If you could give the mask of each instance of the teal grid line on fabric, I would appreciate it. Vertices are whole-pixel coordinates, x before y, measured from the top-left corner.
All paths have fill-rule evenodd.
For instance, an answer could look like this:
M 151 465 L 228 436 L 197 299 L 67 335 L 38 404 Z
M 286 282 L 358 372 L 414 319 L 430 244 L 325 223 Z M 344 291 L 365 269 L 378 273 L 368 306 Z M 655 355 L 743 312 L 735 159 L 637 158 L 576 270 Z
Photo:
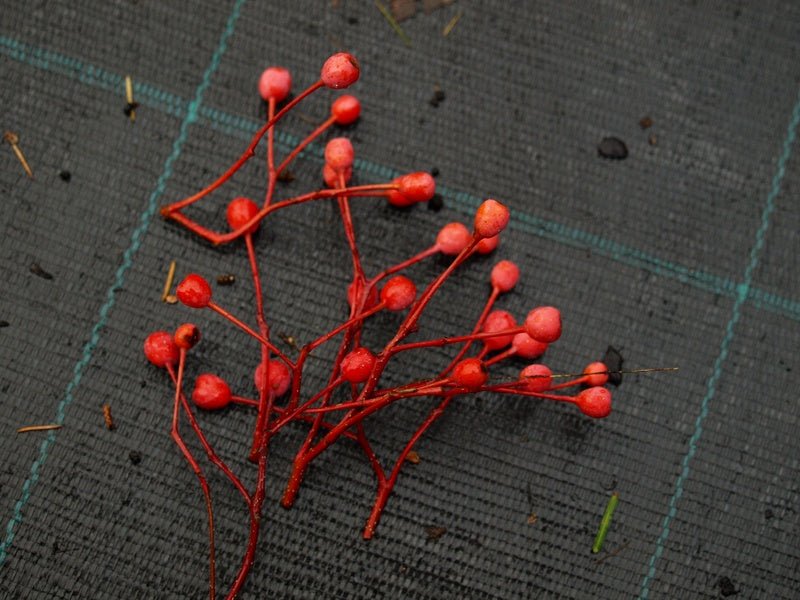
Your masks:
M 133 261 L 158 207 L 158 201 L 172 174 L 173 165 L 179 157 L 188 136 L 189 127 L 198 120 L 203 96 L 210 84 L 211 78 L 219 65 L 245 0 L 236 0 L 216 48 L 191 101 L 187 107 L 171 152 L 163 166 L 162 172 L 144 210 L 140 216 L 139 223 L 132 233 L 130 243 L 115 274 L 114 280 L 99 311 L 98 318 L 91 331 L 90 338 L 84 347 L 80 358 L 74 367 L 72 380 L 67 385 L 64 396 L 58 405 L 54 424 L 63 424 L 67 409 L 74 399 L 74 391 L 79 385 L 85 369 L 91 361 L 109 314 L 115 303 L 117 293 L 123 285 L 127 273 L 133 265 Z M 22 487 L 21 495 L 14 507 L 12 515 L 6 527 L 6 535 L 0 547 L 0 568 L 4 565 L 15 536 L 17 527 L 23 522 L 23 511 L 39 478 L 41 470 L 57 437 L 56 431 L 50 431 L 40 446 L 39 456 L 32 463 L 29 475 Z M 56 65 L 82 77 L 96 78 L 103 86 L 118 83 L 116 77 L 87 65 L 46 51 L 29 53 L 44 65 Z
M 677 479 L 654 551 L 647 564 L 648 571 L 642 580 L 639 599 L 645 600 L 649 597 L 650 586 L 655 576 L 657 563 L 663 553 L 666 542 L 669 536 L 671 524 L 677 514 L 677 504 L 683 494 L 683 487 L 690 473 L 690 464 L 697 452 L 697 447 L 703 433 L 703 424 L 709 413 L 709 406 L 715 395 L 717 385 L 734 337 L 734 330 L 740 318 L 742 306 L 750 294 L 753 275 L 758 264 L 777 196 L 780 194 L 787 163 L 791 155 L 796 136 L 796 130 L 800 121 L 800 90 L 791 117 L 783 143 L 775 174 L 761 215 L 761 219 L 743 276 L 743 282 L 736 287 L 736 297 L 732 310 L 711 375 L 707 381 L 706 392 L 701 402 L 699 414 L 696 419 L 694 432 L 690 439 L 688 448 L 681 462 L 681 471 Z
M 513 211 L 510 228 L 573 247 L 588 248 L 600 255 L 625 265 L 645 270 L 658 276 L 670 278 L 704 291 L 736 300 L 739 283 L 731 279 L 666 260 L 637 249 L 582 230 L 544 219 L 523 211 Z M 76 79 L 87 85 L 115 92 L 121 90 L 124 80 L 122 76 L 54 52 L 37 48 L 6 36 L 0 36 L 0 53 L 25 64 Z M 209 107 L 199 107 L 199 115 L 216 129 L 228 135 L 249 139 L 262 125 L 252 120 Z M 137 101 L 177 117 L 184 117 L 188 101 L 174 94 L 166 92 L 146 83 L 135 82 Z M 758 309 L 772 312 L 800 322 L 800 302 L 748 285 L 747 299 Z M 439 186 L 439 192 L 446 198 L 454 201 L 453 209 L 470 216 L 482 199 L 465 192 Z M 354 165 L 357 171 L 389 179 L 401 174 L 395 169 L 357 158 Z M 297 137 L 278 130 L 275 141 L 285 149 L 291 149 L 300 141 Z M 313 144 L 302 154 L 322 160 L 322 148 Z

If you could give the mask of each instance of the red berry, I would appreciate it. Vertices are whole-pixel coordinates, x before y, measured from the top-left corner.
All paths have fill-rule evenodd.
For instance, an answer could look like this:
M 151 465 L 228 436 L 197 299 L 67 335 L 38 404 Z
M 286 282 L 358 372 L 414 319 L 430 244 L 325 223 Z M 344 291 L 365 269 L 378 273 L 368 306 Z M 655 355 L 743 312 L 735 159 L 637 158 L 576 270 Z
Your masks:
M 455 222 L 444 225 L 437 235 L 436 243 L 439 251 L 446 255 L 455 256 L 464 250 L 472 240 L 472 236 L 467 227 L 460 223 Z
M 341 365 L 341 373 L 345 380 L 352 383 L 362 383 L 368 379 L 376 362 L 376 358 L 373 353 L 363 347 L 359 347 L 346 355 L 343 359 Z
M 342 95 L 333 102 L 331 108 L 331 114 L 337 124 L 343 126 L 352 124 L 360 117 L 361 107 L 360 101 L 355 96 L 349 95 Z
M 580 392 L 577 397 L 576 403 L 583 414 L 595 418 L 605 418 L 610 414 L 612 406 L 612 399 L 610 391 L 603 387 L 590 387 Z
M 488 254 L 492 252 L 496 249 L 499 244 L 500 236 L 495 236 L 481 239 L 476 246 L 476 251 L 480 254 Z
M 518 267 L 512 262 L 508 260 L 503 260 L 496 264 L 492 270 L 490 279 L 492 286 L 496 288 L 501 292 L 507 292 L 513 289 L 516 285 L 519 279 L 520 272 Z
M 488 333 L 498 332 L 516 328 L 517 326 L 515 319 L 511 314 L 503 310 L 495 310 L 488 315 L 483 326 L 483 332 Z M 514 334 L 507 334 L 509 335 L 498 336 L 482 339 L 487 348 L 492 351 L 500 349 L 511 344 Z
M 417 202 L 405 196 L 397 190 L 389 190 L 386 194 L 387 199 L 390 205 L 401 208 L 411 206 Z
M 281 360 L 270 360 L 268 370 L 268 383 L 273 392 L 276 397 L 280 397 L 288 391 L 291 383 L 291 374 L 287 366 Z M 256 388 L 260 390 L 264 381 L 264 363 L 260 363 L 255 370 L 254 375 L 254 380 Z
M 199 374 L 196 379 L 194 389 L 191 396 L 194 403 L 200 408 L 206 410 L 217 410 L 225 407 L 231 402 L 232 394 L 228 385 L 222 378 L 210 373 Z
M 144 353 L 149 362 L 158 367 L 164 368 L 168 365 L 173 365 L 177 363 L 179 359 L 179 350 L 173 339 L 172 335 L 165 331 L 157 331 L 150 334 L 146 339 L 144 343 Z
M 556 341 L 561 336 L 561 319 L 560 312 L 557 308 L 549 306 L 543 306 L 533 309 L 528 315 L 525 322 L 526 332 L 533 338 L 537 340 L 548 344 Z
M 608 380 L 608 368 L 604 363 L 597 361 L 598 362 L 593 362 L 586 366 L 583 372 L 587 377 L 585 383 L 589 386 L 602 386 L 606 384 Z
M 337 89 L 347 88 L 358 80 L 360 72 L 360 67 L 355 57 L 348 53 L 337 53 L 328 58 L 325 62 L 321 70 L 321 79 L 324 85 L 330 88 Z
M 387 281 L 380 293 L 380 297 L 382 302 L 389 311 L 399 311 L 407 308 L 415 301 L 417 289 L 414 283 L 408 278 L 398 274 Z
M 484 364 L 479 358 L 468 358 L 460 361 L 455 367 L 452 374 L 452 379 L 458 386 L 470 389 L 477 389 L 484 385 L 488 380 L 488 373 Z
M 323 167 L 323 180 L 328 188 L 337 189 L 341 187 L 339 179 L 340 173 L 343 177 L 346 186 L 352 177 L 352 168 L 347 168 L 340 171 L 336 170 L 326 163 Z
M 552 372 L 547 366 L 540 364 L 533 364 L 524 368 L 520 374 L 520 380 L 525 382 L 525 389 L 532 392 L 543 392 L 549 389 L 552 384 Z
M 247 198 L 241 197 L 232 200 L 228 205 L 226 212 L 226 217 L 229 225 L 232 230 L 236 230 L 248 223 L 259 211 L 258 207 L 255 202 Z M 259 227 L 259 223 L 254 223 L 246 232 L 251 234 L 256 232 Z
M 292 83 L 291 74 L 287 69 L 280 67 L 270 67 L 263 72 L 260 78 L 258 86 L 260 96 L 266 101 L 272 98 L 277 102 L 283 101 L 289 94 Z
M 337 172 L 352 167 L 354 160 L 354 150 L 352 144 L 349 139 L 342 137 L 330 139 L 325 148 L 324 155 L 326 164 Z
M 515 355 L 521 358 L 531 360 L 540 357 L 547 350 L 548 344 L 536 340 L 532 338 L 525 332 L 521 332 L 514 336 L 512 343 L 512 347 L 515 351 Z
M 184 349 L 188 350 L 195 346 L 200 340 L 200 331 L 194 324 L 188 323 L 184 323 L 177 328 L 174 337 L 174 342 L 178 348 Z
M 434 196 L 436 187 L 434 178 L 427 172 L 414 172 L 399 177 L 393 181 L 399 186 L 397 191 L 411 204 L 418 202 L 427 202 Z
M 212 293 L 211 288 L 207 280 L 198 274 L 189 274 L 177 287 L 176 294 L 178 298 L 183 304 L 192 308 L 202 308 L 207 307 L 211 300 Z
M 485 238 L 497 236 L 507 225 L 510 217 L 510 213 L 506 207 L 498 201 L 491 199 L 486 199 L 478 208 L 475 215 L 474 225 L 476 234 L 481 238 Z

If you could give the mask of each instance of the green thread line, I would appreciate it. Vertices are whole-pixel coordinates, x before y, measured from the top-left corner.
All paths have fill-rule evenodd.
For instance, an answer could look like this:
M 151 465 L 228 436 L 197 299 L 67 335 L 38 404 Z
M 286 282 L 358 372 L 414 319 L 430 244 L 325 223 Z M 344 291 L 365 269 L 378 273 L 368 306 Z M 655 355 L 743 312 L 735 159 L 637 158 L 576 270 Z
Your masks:
M 58 405 L 54 422 L 60 425 L 64 423 L 66 410 L 74 399 L 74 394 L 100 340 L 100 334 L 106 324 L 109 314 L 115 303 L 117 292 L 122 288 L 127 273 L 133 265 L 133 261 L 158 207 L 158 199 L 164 191 L 173 171 L 174 164 L 179 157 L 188 136 L 189 127 L 197 121 L 203 96 L 210 84 L 211 77 L 218 68 L 245 0 L 236 0 L 214 53 L 191 102 L 187 108 L 171 153 L 165 161 L 162 172 L 135 229 L 132 233 L 130 243 L 116 272 L 113 283 L 107 292 L 105 301 L 99 310 L 98 319 L 92 329 L 90 338 L 83 348 L 81 357 L 73 369 L 73 377 L 66 387 L 64 396 Z M 14 508 L 13 514 L 6 527 L 6 536 L 0 547 L 0 568 L 5 562 L 19 526 L 23 521 L 23 511 L 39 478 L 41 470 L 56 439 L 56 431 L 50 431 L 40 446 L 39 456 L 32 464 L 29 475 L 22 487 L 21 495 Z M 95 77 L 102 87 L 116 88 L 123 78 L 50 52 L 28 50 L 26 55 L 34 57 L 45 69 L 54 70 L 53 66 L 78 75 L 79 80 Z M 152 87 L 138 86 L 137 91 L 144 90 L 168 104 L 173 100 L 168 95 L 158 94 Z M 5 49 L 8 38 L 0 38 L 0 44 Z
M 661 259 L 632 247 L 606 239 L 594 234 L 541 218 L 522 211 L 512 211 L 511 228 L 565 245 L 581 249 L 590 249 L 599 255 L 633 268 L 642 269 L 662 277 L 666 277 L 707 292 L 734 299 L 736 298 L 738 284 L 730 279 Z M 0 36 L 0 53 L 25 64 L 76 79 L 84 84 L 115 92 L 122 89 L 124 77 L 58 53 L 37 48 L 8 37 Z M 249 119 L 208 107 L 199 107 L 199 115 L 215 129 L 227 135 L 249 140 L 262 124 Z M 137 101 L 179 118 L 185 115 L 186 100 L 177 95 L 166 92 L 146 83 L 133 82 Z M 778 314 L 800 322 L 800 302 L 748 285 L 748 298 L 756 308 Z M 452 206 L 457 212 L 471 216 L 482 199 L 467 193 L 438 185 L 439 194 L 456 203 Z M 357 158 L 354 165 L 357 171 L 388 179 L 398 176 L 400 172 L 385 166 Z M 291 150 L 299 141 L 299 137 L 276 130 L 276 141 L 282 149 Z M 323 149 L 313 144 L 300 155 L 322 160 Z
M 663 519 L 661 531 L 656 543 L 655 549 L 648 562 L 648 570 L 641 584 L 639 600 L 648 599 L 651 584 L 655 576 L 657 563 L 663 553 L 670 531 L 671 524 L 677 514 L 677 504 L 683 494 L 683 487 L 690 473 L 690 464 L 697 451 L 697 447 L 703 432 L 703 424 L 709 412 L 709 406 L 715 395 L 717 384 L 719 380 L 733 340 L 735 327 L 741 317 L 741 308 L 750 295 L 753 275 L 757 267 L 777 197 L 780 193 L 787 163 L 791 155 L 796 136 L 796 130 L 800 120 L 800 91 L 794 106 L 771 187 L 761 216 L 761 220 L 743 277 L 743 282 L 736 287 L 736 299 L 733 305 L 731 317 L 726 326 L 719 353 L 715 361 L 712 373 L 707 382 L 706 393 L 702 400 L 699 413 L 696 419 L 694 432 L 690 439 L 688 449 L 681 462 L 681 472 L 676 480 L 674 492 L 669 502 L 667 512 Z

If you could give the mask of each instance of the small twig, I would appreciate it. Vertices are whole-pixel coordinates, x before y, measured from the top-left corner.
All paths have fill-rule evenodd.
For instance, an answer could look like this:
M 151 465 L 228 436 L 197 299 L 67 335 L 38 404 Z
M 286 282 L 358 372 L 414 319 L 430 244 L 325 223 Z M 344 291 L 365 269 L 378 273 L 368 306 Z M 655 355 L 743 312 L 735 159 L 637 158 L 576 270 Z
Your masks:
M 613 371 L 608 370 L 594 371 L 586 373 L 566 373 L 554 374 L 546 377 L 550 377 L 553 379 L 577 377 L 585 375 L 597 375 L 604 374 L 608 375 L 621 374 L 632 374 L 656 372 L 671 372 L 678 371 L 680 367 L 664 367 L 662 368 L 651 368 L 627 370 Z M 533 379 L 541 377 L 545 377 L 545 375 L 531 375 L 526 378 Z
M 31 167 L 29 165 L 22 151 L 19 146 L 19 136 L 15 133 L 11 131 L 6 131 L 3 135 L 3 140 L 11 145 L 12 149 L 27 175 L 30 179 L 34 179 Z
M 131 77 L 126 74 L 125 81 L 126 100 L 127 104 L 124 111 L 129 117 L 131 122 L 135 122 L 136 116 L 135 110 L 138 106 L 138 103 L 134 101 L 133 94 L 133 86 Z
M 176 268 L 176 261 L 172 260 L 170 264 L 167 276 L 162 293 L 161 300 L 167 303 L 173 283 Z
M 463 14 L 463 11 L 459 11 L 448 23 L 444 28 L 442 32 L 443 37 L 447 37 L 452 31 L 456 25 L 459 21 Z
M 116 424 L 115 424 L 112 416 L 110 404 L 106 403 L 102 405 L 103 415 L 106 427 L 110 431 L 116 430 Z
M 411 40 L 396 21 L 389 10 L 379 0 L 375 0 L 375 5 L 398 36 L 406 46 L 411 47 Z
M 630 545 L 630 541 L 627 541 L 614 550 L 610 552 L 604 556 L 600 558 L 595 560 L 595 565 L 598 565 L 604 562 L 604 561 L 617 555 L 620 553 Z
M 45 424 L 43 425 L 39 425 L 25 426 L 17 429 L 17 433 L 24 433 L 33 432 L 54 430 L 61 429 L 64 425 L 56 424 Z

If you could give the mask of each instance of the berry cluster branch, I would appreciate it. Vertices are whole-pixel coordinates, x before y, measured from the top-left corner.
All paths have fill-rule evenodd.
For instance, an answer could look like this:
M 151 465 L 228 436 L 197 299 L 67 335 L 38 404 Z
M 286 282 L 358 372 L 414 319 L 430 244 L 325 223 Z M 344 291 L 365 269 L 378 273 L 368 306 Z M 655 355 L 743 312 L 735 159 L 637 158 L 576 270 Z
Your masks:
M 494 252 L 509 221 L 509 209 L 492 198 L 479 205 L 471 228 L 456 222 L 443 225 L 431 246 L 371 276 L 365 272 L 350 202 L 384 197 L 393 206 L 406 207 L 432 199 L 436 183 L 427 172 L 410 173 L 381 184 L 352 185 L 354 150 L 349 139 L 337 136 L 326 143 L 322 176 L 327 187 L 280 200 L 275 197 L 277 179 L 306 147 L 335 126 L 353 125 L 360 116 L 361 104 L 353 95 L 341 95 L 332 102 L 330 115 L 280 161 L 275 160 L 274 126 L 303 99 L 322 88 L 345 89 L 359 79 L 359 63 L 349 54 L 339 52 L 324 62 L 319 80 L 286 103 L 292 85 L 290 72 L 275 66 L 263 72 L 257 88 L 267 105 L 267 118 L 242 155 L 219 178 L 195 194 L 161 208 L 163 216 L 215 245 L 243 240 L 254 292 L 253 325 L 215 302 L 209 280 L 195 272 L 185 277 L 178 286 L 176 296 L 186 308 L 211 311 L 257 342 L 259 353 L 254 375 L 255 398 L 234 394 L 227 382 L 214 373 L 199 373 L 188 398 L 184 391 L 186 363 L 201 336 L 197 326 L 185 322 L 173 332 L 155 331 L 144 342 L 144 354 L 153 365 L 165 369 L 174 388 L 171 435 L 199 482 L 207 511 L 209 550 L 209 598 L 217 597 L 213 503 L 207 477 L 182 437 L 179 426 L 183 417 L 197 438 L 209 462 L 221 472 L 245 502 L 249 516 L 249 536 L 240 565 L 226 597 L 234 598 L 241 590 L 254 563 L 263 517 L 269 447 L 282 428 L 299 423 L 309 430 L 296 453 L 280 504 L 292 507 L 311 463 L 340 439 L 349 439 L 359 447 L 376 478 L 376 494 L 362 536 L 371 539 L 404 465 L 416 443 L 458 396 L 486 392 L 538 398 L 574 404 L 588 417 L 603 418 L 611 412 L 611 395 L 605 387 L 609 372 L 603 363 L 590 363 L 578 377 L 557 384 L 550 368 L 537 361 L 561 334 L 561 313 L 553 306 L 534 307 L 519 324 L 511 313 L 494 307 L 499 297 L 515 289 L 521 273 L 509 259 L 498 262 L 491 271 L 489 295 L 469 333 L 419 341 L 406 341 L 419 328 L 420 318 L 450 277 L 474 255 Z M 265 279 L 257 257 L 254 236 L 273 212 L 326 198 L 336 201 L 351 262 L 352 278 L 345 292 L 349 310 L 342 322 L 300 348 L 295 360 L 283 353 L 271 341 L 264 296 Z M 247 458 L 256 465 L 256 482 L 251 491 L 216 452 L 193 414 L 193 406 L 204 411 L 219 410 L 232 405 L 255 411 Z M 266 183 L 262 205 L 242 196 L 230 200 L 226 208 L 227 231 L 215 231 L 199 224 L 184 211 L 218 190 L 255 155 L 266 137 Z M 439 402 L 419 425 L 395 458 L 387 462 L 378 456 L 364 426 L 367 418 L 395 403 L 429 397 Z M 399 354 L 432 347 L 453 348 L 453 356 L 445 368 L 422 379 L 390 387 L 380 387 L 385 371 Z M 314 351 L 338 339 L 338 345 L 324 387 L 310 392 L 303 387 L 305 366 Z M 385 311 L 405 314 L 396 331 L 381 348 L 368 348 L 363 342 L 364 330 L 373 316 Z M 447 267 L 419 291 L 416 283 L 400 272 L 438 254 L 451 259 Z M 490 376 L 494 366 L 510 360 L 526 361 L 517 378 L 506 382 Z M 583 388 L 573 395 L 558 393 L 568 388 Z

